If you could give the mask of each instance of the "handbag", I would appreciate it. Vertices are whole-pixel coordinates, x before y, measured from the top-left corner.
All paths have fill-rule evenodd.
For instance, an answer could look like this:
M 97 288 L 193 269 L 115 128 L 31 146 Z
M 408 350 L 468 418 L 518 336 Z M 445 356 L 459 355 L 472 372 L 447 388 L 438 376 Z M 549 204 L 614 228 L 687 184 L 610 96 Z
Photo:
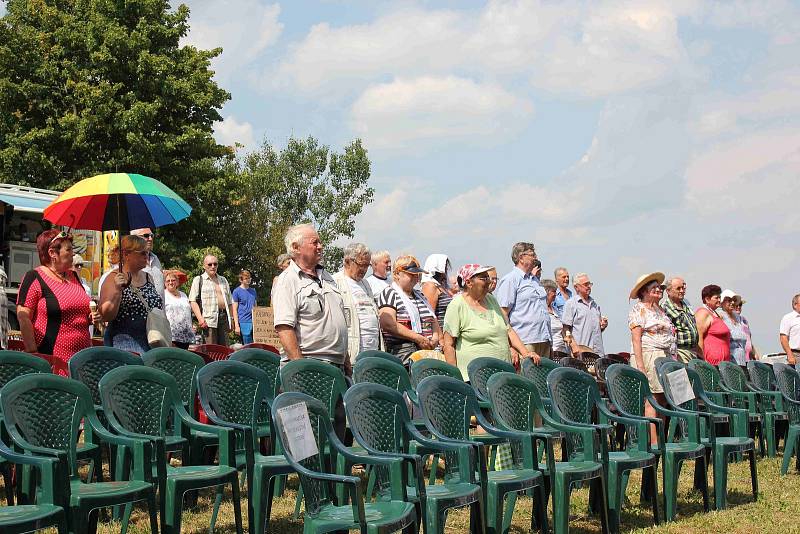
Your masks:
M 147 311 L 146 323 L 147 341 L 151 348 L 164 347 L 168 347 L 172 346 L 172 340 L 171 327 L 164 310 L 157 308 L 151 308 L 137 287 L 131 285 L 130 287 L 145 307 Z

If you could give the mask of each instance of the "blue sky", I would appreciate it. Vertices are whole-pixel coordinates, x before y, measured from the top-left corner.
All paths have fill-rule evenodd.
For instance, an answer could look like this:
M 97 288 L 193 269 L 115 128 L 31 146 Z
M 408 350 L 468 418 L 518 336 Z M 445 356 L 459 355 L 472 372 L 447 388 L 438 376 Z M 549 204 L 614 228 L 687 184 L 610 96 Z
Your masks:
M 202 48 L 224 47 L 214 66 L 217 81 L 233 94 L 215 131 L 220 142 L 256 148 L 264 138 L 281 147 L 290 136 L 313 136 L 337 150 L 359 136 L 370 153 L 375 200 L 358 219 L 356 239 L 394 254 L 411 252 L 423 260 L 430 253 L 448 253 L 456 266 L 469 262 L 493 264 L 504 274 L 511 268 L 509 253 L 514 241 L 533 241 L 548 276 L 557 265 L 591 274 L 595 296 L 611 322 L 604 338 L 609 351 L 629 350 L 628 293 L 638 275 L 655 270 L 685 277 L 691 302 L 699 306 L 699 288 L 711 282 L 743 294 L 756 345 L 764 352 L 778 351 L 777 328 L 793 294 L 800 292 L 797 269 L 800 214 L 796 182 L 800 171 L 800 3 L 786 1 L 722 2 L 681 0 L 621 2 L 541 1 L 328 1 L 190 0 L 192 33 L 184 41 Z

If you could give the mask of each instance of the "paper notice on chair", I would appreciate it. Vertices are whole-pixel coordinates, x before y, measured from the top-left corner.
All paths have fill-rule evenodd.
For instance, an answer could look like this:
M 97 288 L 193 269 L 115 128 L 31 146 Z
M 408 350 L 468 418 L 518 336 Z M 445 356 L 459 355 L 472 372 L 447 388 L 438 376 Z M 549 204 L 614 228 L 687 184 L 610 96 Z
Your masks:
M 788 364 L 788 357 L 784 354 L 780 355 L 770 356 L 766 356 L 762 357 L 759 361 L 766 363 L 770 365 L 774 365 L 776 363 Z
M 669 382 L 670 390 L 673 400 L 676 404 L 680 405 L 688 401 L 695 399 L 695 395 L 688 376 L 686 369 L 680 369 L 666 375 Z
M 284 428 L 284 436 L 286 440 L 285 444 L 296 461 L 300 461 L 318 454 L 318 449 L 305 402 L 301 402 L 278 409 L 277 413 L 280 418 Z

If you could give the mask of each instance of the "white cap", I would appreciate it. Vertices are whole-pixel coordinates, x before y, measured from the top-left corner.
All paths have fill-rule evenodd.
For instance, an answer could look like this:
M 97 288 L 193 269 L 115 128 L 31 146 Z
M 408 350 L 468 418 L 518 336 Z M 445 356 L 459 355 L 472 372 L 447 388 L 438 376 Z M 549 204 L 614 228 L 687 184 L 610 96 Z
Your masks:
M 726 289 L 721 293 L 720 300 L 721 302 L 725 300 L 726 299 L 731 299 L 739 295 L 732 290 L 730 289 Z

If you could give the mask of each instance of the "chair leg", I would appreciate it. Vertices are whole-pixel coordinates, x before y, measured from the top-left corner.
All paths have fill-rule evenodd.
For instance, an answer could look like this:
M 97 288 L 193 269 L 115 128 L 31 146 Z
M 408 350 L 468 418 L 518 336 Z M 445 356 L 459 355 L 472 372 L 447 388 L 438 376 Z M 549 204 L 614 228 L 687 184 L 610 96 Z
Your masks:
M 540 532 L 543 534 L 547 534 L 549 531 L 547 512 L 547 499 L 544 482 L 536 488 L 536 495 L 533 501 L 534 511 L 532 514 L 532 523 L 534 519 L 539 527 Z M 532 532 L 534 529 L 532 524 Z
M 158 534 L 158 520 L 157 516 L 158 512 L 156 500 L 155 491 L 149 495 L 147 499 L 150 527 L 151 532 Z
M 232 492 L 232 503 L 234 507 L 234 512 L 235 526 L 237 534 L 243 534 L 240 492 L 238 481 L 238 476 L 234 473 L 231 480 Z
M 715 450 L 713 455 L 714 475 L 715 507 L 717 511 L 726 509 L 726 504 L 727 485 L 728 456 L 721 447 Z
M 221 486 L 217 486 L 214 505 L 212 511 L 210 523 L 210 531 L 213 532 L 214 530 L 224 492 L 224 487 L 220 485 Z M 238 485 L 238 477 L 237 479 L 237 487 Z M 197 495 L 196 491 L 193 495 Z
M 502 514 L 497 523 L 500 527 L 500 532 L 503 534 L 507 534 L 510 529 L 512 518 L 513 520 L 513 513 L 517 499 L 517 492 L 513 491 L 506 494 L 505 499 L 506 502 L 504 511 L 502 506 L 497 507 Z
M 14 485 L 12 481 L 13 477 L 12 473 L 13 465 L 7 462 L 3 467 L 2 471 L 7 503 L 8 506 L 14 506 Z
M 707 513 L 710 511 L 709 499 L 709 495 L 707 473 L 708 465 L 707 461 L 707 457 L 704 455 L 695 460 L 696 464 L 700 464 L 702 471 L 706 474 L 702 480 L 702 485 L 701 489 L 703 500 L 704 511 Z
M 610 518 L 610 527 L 613 532 L 619 532 L 620 518 L 624 493 L 624 489 L 622 483 L 623 476 L 618 471 L 617 466 L 613 463 L 609 463 L 607 471 L 608 475 L 607 484 L 607 506 Z
M 785 442 L 784 452 L 781 469 L 781 475 L 785 475 L 787 472 L 793 454 L 797 454 L 797 442 L 800 437 L 800 432 L 798 432 L 796 427 L 790 426 Z
M 610 528 L 610 522 L 608 506 L 603 506 L 601 509 L 601 518 L 602 534 L 609 534 Z M 604 473 L 600 478 L 600 490 L 603 503 L 608 503 L 607 490 L 607 480 Z M 567 514 L 569 513 L 569 509 L 567 509 Z
M 756 501 L 758 497 L 758 483 L 756 462 L 754 449 L 751 449 L 748 454 L 749 454 L 750 469 L 751 477 L 751 483 L 754 501 Z
M 652 498 L 652 508 L 654 517 L 654 521 L 656 525 L 660 525 L 659 510 L 659 496 L 657 486 L 657 464 L 655 464 L 648 469 L 651 474 L 650 486 L 650 491 Z
M 665 507 L 665 520 L 668 522 L 673 521 L 676 515 L 677 491 L 682 461 L 674 459 L 673 455 L 667 454 L 664 459 L 662 467 L 663 475 L 663 484 Z

